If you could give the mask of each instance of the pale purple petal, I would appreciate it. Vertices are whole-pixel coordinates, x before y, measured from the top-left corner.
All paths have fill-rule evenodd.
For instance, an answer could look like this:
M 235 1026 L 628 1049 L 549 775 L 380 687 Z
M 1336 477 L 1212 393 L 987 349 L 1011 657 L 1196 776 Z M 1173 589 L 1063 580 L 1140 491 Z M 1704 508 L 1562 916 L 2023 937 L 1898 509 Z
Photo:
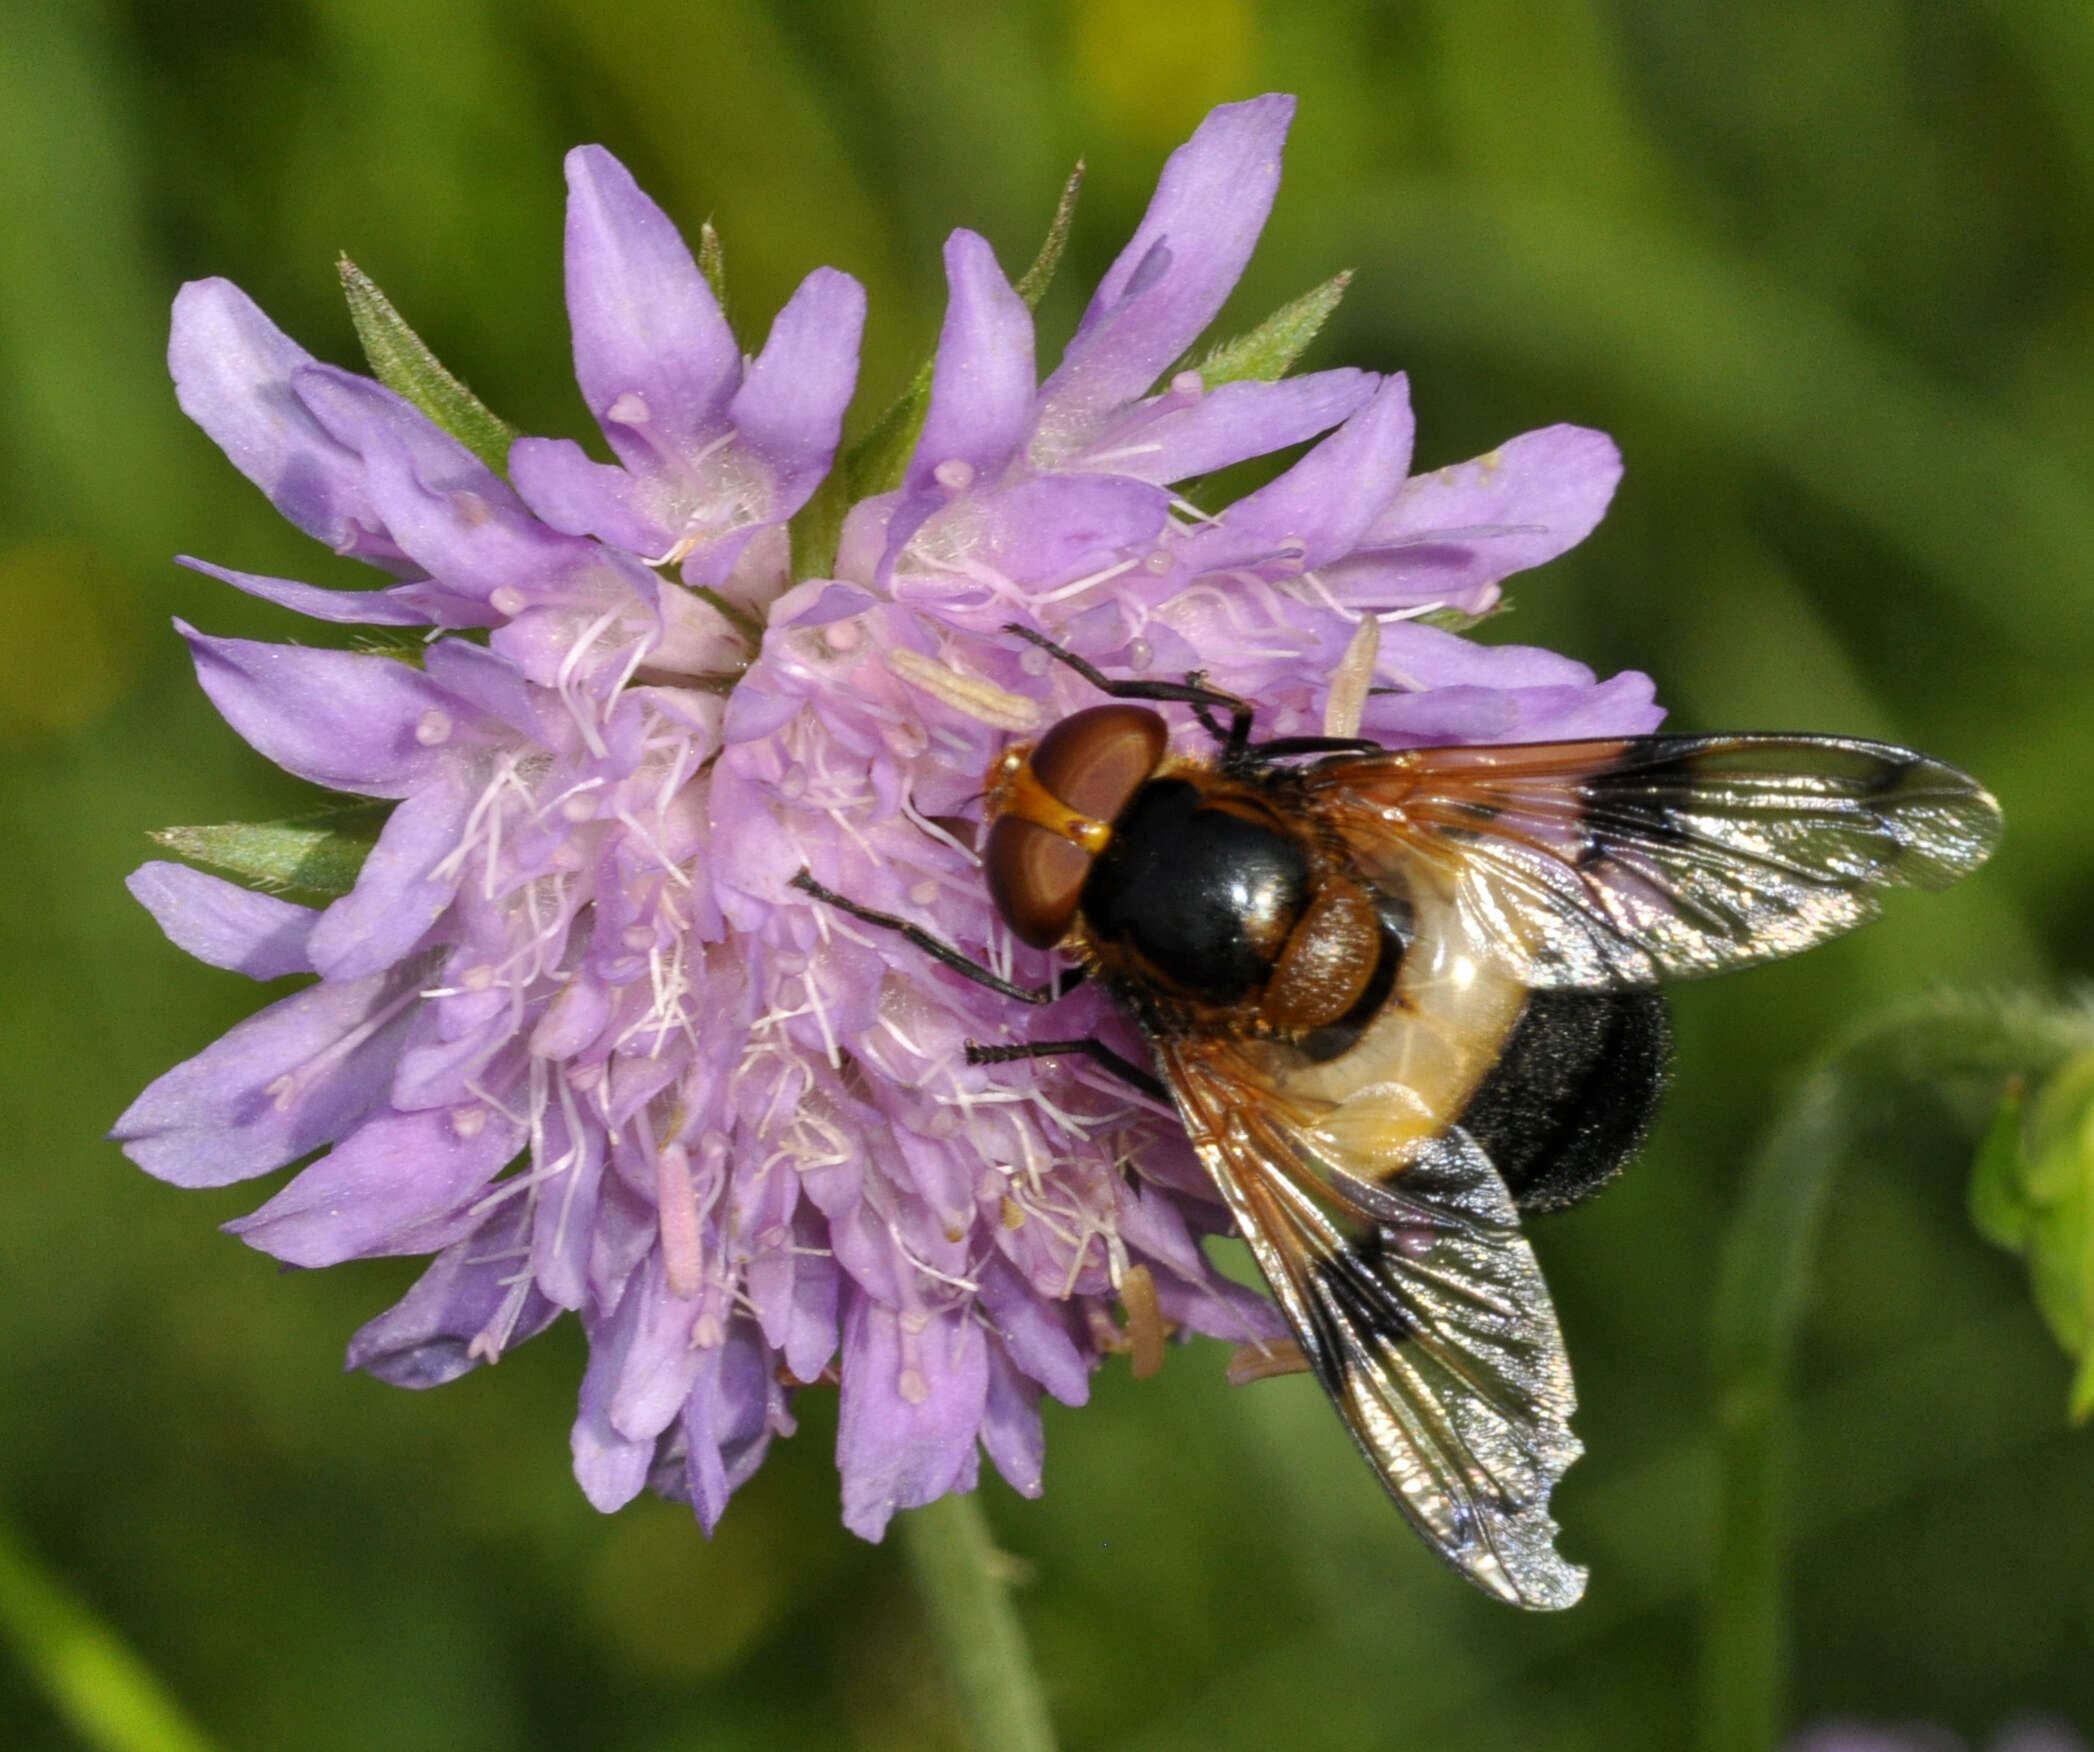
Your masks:
M 1142 223 L 1099 285 L 1060 366 L 1041 391 L 1042 416 L 1033 442 L 1041 461 L 1066 456 L 1082 448 L 1109 412 L 1139 397 L 1212 321 L 1242 272 L 1269 213 L 1278 186 L 1281 152 L 1295 107 L 1291 96 L 1271 95 L 1214 109 L 1167 164 Z
M 865 1539 L 879 1541 L 894 1511 L 930 1502 L 954 1489 L 972 1488 L 976 1464 L 975 1442 L 984 1411 L 988 1379 L 988 1340 L 974 1321 L 953 1312 L 924 1316 L 921 1330 L 904 1334 L 901 1316 L 854 1289 L 846 1315 L 837 1454 L 842 1479 L 844 1524 Z
M 1374 679 L 1414 693 L 1457 686 L 1512 688 L 1593 684 L 1594 672 L 1585 664 L 1540 647 L 1510 644 L 1489 646 L 1419 622 L 1397 622 L 1384 625 Z
M 1051 1302 L 1025 1281 L 1009 1260 L 995 1255 L 979 1273 L 981 1303 L 993 1321 L 1012 1363 L 1065 1404 L 1080 1405 L 1088 1401 L 1090 1366 L 1073 1341 L 1060 1302 Z
M 957 490 L 978 478 L 991 483 L 1023 442 L 1036 389 L 1031 312 L 1004 275 L 987 241 L 971 231 L 955 231 L 944 246 L 949 298 L 935 363 L 930 403 L 905 482 L 910 494 L 938 491 L 942 469 L 947 490 Z
M 199 1054 L 164 1074 L 146 1089 L 117 1122 L 110 1135 L 142 1169 L 179 1186 L 219 1186 L 268 1172 L 338 1138 L 383 1100 L 407 1024 L 404 1001 L 388 981 L 375 979 L 342 983 L 324 982 L 301 990 L 245 1020 Z
M 1070 468 L 1121 473 L 1159 485 L 1182 481 L 1300 443 L 1340 423 L 1362 406 L 1379 381 L 1374 374 L 1349 368 L 1302 375 L 1270 383 L 1246 380 L 1225 383 L 1210 391 L 1172 392 L 1140 407 L 1063 465 Z
M 311 618 L 338 624 L 416 626 L 435 623 L 456 626 L 485 624 L 492 618 L 469 602 L 426 584 L 363 591 L 330 590 L 295 581 L 235 571 L 186 556 L 176 557 L 179 564 Z M 457 610 L 440 614 L 431 611 L 438 603 Z
M 763 349 L 752 363 L 729 408 L 738 448 L 746 448 L 768 465 L 774 478 L 770 519 L 780 521 L 796 512 L 829 469 L 855 383 L 866 304 L 864 288 L 851 276 L 823 267 L 808 275 L 775 320 Z
M 666 497 L 623 467 L 591 461 L 578 443 L 563 439 L 520 438 L 510 448 L 510 471 L 517 491 L 537 517 L 554 529 L 573 535 L 590 535 L 626 552 L 647 556 L 667 554 L 679 535 L 661 515 Z
M 716 1528 L 731 1493 L 752 1475 L 768 1448 L 779 1390 L 769 1368 L 767 1353 L 744 1320 L 733 1324 L 724 1343 L 706 1352 L 683 1415 L 682 1428 L 686 1450 L 685 1487 L 702 1526 L 709 1535 Z
M 418 735 L 437 713 L 447 723 L 449 697 L 406 663 L 380 657 L 205 636 L 177 619 L 175 626 L 190 646 L 201 686 L 230 725 L 256 749 L 291 773 L 331 788 L 382 797 L 407 797 L 431 769 L 432 751 Z
M 1035 1499 L 1042 1493 L 1045 1438 L 1039 1407 L 1039 1390 L 997 1347 L 991 1346 L 981 1443 L 1001 1476 L 1018 1494 Z
M 317 1267 L 396 1250 L 403 1233 L 450 1215 L 492 1179 L 523 1143 L 524 1129 L 484 1104 L 454 1109 L 383 1115 L 371 1119 L 254 1212 L 225 1226 L 258 1249 L 294 1265 Z
M 420 1389 L 446 1384 L 541 1332 L 561 1311 L 520 1272 L 515 1250 L 522 1211 L 522 1201 L 514 1201 L 469 1237 L 445 1248 L 400 1302 L 359 1329 L 348 1345 L 345 1365 L 397 1386 Z
M 629 1351 L 639 1311 L 639 1285 L 631 1285 L 609 1320 L 591 1330 L 589 1360 L 580 1389 L 578 1411 L 570 1437 L 574 1474 L 588 1501 L 601 1512 L 610 1513 L 633 1499 L 645 1487 L 657 1444 L 653 1438 L 634 1439 L 617 1432 L 608 1415 L 609 1402 Z
M 1196 532 L 1183 544 L 1183 565 L 1192 573 L 1256 564 L 1276 555 L 1312 569 L 1349 553 L 1406 475 L 1414 430 L 1406 378 L 1399 374 L 1383 381 L 1367 404 L 1281 476 L 1228 507 L 1219 521 Z
M 440 582 L 470 597 L 487 601 L 506 586 L 512 594 L 544 587 L 587 558 L 587 544 L 549 528 L 532 516 L 510 486 L 412 406 L 373 382 L 330 367 L 316 366 L 300 371 L 296 383 L 301 398 L 330 429 L 361 452 L 369 496 L 403 550 Z
M 981 509 L 969 557 L 1011 578 L 1025 578 L 1034 589 L 1047 589 L 1150 546 L 1162 531 L 1170 509 L 1168 491 L 1129 478 L 1096 475 L 1036 477 L 995 496 Z
M 1371 608 L 1433 601 L 1476 613 L 1496 600 L 1498 579 L 1543 563 L 1585 539 L 1603 515 L 1621 474 L 1619 452 L 1603 433 L 1561 424 L 1517 437 L 1486 456 L 1409 480 L 1363 535 L 1353 558 L 1325 578 L 1340 600 Z
M 457 847 L 473 798 L 453 776 L 415 793 L 392 812 L 359 874 L 353 890 L 330 904 L 311 934 L 310 951 L 314 966 L 329 979 L 354 979 L 388 968 L 413 949 L 441 917 L 456 892 L 459 878 L 456 867 L 440 873 L 437 868 Z
M 217 876 L 169 861 L 150 861 L 132 873 L 125 883 L 134 897 L 146 907 L 172 942 L 199 960 L 263 981 L 312 970 L 307 941 L 318 916 L 315 910 L 245 888 Z
M 404 561 L 365 492 L 361 465 L 354 451 L 331 437 L 292 391 L 293 374 L 312 363 L 312 356 L 282 333 L 243 292 L 226 280 L 214 278 L 187 283 L 176 296 L 168 358 L 181 407 L 290 521 L 337 552 L 398 569 Z
M 693 452 L 724 423 L 725 410 L 740 382 L 740 351 L 709 287 L 673 224 L 608 150 L 587 145 L 568 153 L 567 295 L 577 378 L 591 412 L 622 461 L 638 470 Z

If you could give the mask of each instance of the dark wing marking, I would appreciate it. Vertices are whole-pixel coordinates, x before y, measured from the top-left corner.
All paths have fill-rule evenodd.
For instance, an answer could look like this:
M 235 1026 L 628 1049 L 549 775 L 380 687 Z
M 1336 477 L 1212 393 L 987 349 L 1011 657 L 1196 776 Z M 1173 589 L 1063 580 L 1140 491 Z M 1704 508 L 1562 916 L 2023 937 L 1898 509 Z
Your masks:
M 1988 857 L 2001 827 L 1997 803 L 1966 773 L 1898 746 L 1830 738 L 1736 735 L 1428 749 L 1332 760 L 1301 775 L 1310 795 L 1366 870 L 1402 888 L 1430 877 L 1455 907 L 1468 934 L 1508 971 L 1533 986 L 1589 989 L 1708 974 L 1793 953 L 1874 917 L 1886 886 L 1944 887 Z
M 1550 1491 L 1582 1449 L 1567 1425 L 1576 1400 L 1553 1308 L 1510 1196 L 1481 1149 L 1458 1127 L 1416 1144 L 1409 1165 L 1383 1185 L 1349 1169 L 1346 1152 L 1231 1042 L 1185 1036 L 1158 1040 L 1158 1054 L 1194 1145 L 1228 1202 L 1308 1360 L 1361 1450 L 1407 1519 L 1441 1558 L 1477 1586 L 1510 1603 L 1539 1611 L 1570 1606 L 1582 1594 L 1586 1572 L 1557 1555 Z M 1359 1105 L 1377 1099 L 1365 1090 L 1346 1102 L 1352 1135 L 1363 1135 Z M 1391 1094 L 1392 1123 L 1409 1109 Z

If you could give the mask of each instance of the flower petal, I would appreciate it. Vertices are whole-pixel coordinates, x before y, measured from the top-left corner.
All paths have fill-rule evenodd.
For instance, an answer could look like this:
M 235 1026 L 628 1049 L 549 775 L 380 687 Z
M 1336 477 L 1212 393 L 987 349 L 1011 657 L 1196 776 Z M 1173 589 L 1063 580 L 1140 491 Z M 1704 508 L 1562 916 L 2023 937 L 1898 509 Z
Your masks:
M 459 1209 L 511 1159 L 524 1139 L 524 1127 L 482 1103 L 456 1109 L 382 1114 L 371 1119 L 254 1212 L 225 1226 L 257 1249 L 297 1266 L 317 1267 L 397 1251 L 402 1237 Z
M 566 288 L 577 378 L 587 403 L 619 459 L 638 471 L 693 453 L 723 425 L 726 407 L 740 383 L 741 359 L 732 332 L 687 247 L 666 214 L 642 191 L 622 164 L 601 146 L 583 146 L 567 155 Z
M 865 1539 L 878 1541 L 896 1509 L 921 1506 L 951 1491 L 973 1487 L 976 1468 L 976 1438 L 984 1412 L 988 1382 L 987 1337 L 959 1311 L 912 1316 L 922 1327 L 905 1335 L 901 1316 L 853 1288 L 846 1317 L 837 1449 L 845 1525 Z
M 623 467 L 595 462 L 571 439 L 520 438 L 510 447 L 510 474 L 518 492 L 534 513 L 552 528 L 572 535 L 589 535 L 626 552 L 642 556 L 663 556 L 675 545 L 677 534 L 662 517 L 658 494 L 647 491 L 644 483 Z
M 152 915 L 172 942 L 199 960 L 262 980 L 313 971 L 306 942 L 319 915 L 312 909 L 242 887 L 223 878 L 169 861 L 150 861 L 125 880 L 130 892 Z
M 376 978 L 352 982 L 323 982 L 297 992 L 243 1021 L 209 1047 L 156 1079 L 119 1119 L 110 1134 L 140 1168 L 174 1184 L 195 1187 L 225 1185 L 270 1171 L 340 1137 L 382 1101 L 407 1025 L 403 1002 L 392 982 Z
M 447 715 L 448 696 L 407 664 L 383 657 L 204 636 L 177 619 L 175 626 L 190 646 L 201 686 L 230 725 L 261 753 L 291 773 L 331 788 L 382 797 L 406 797 L 430 769 L 433 751 L 416 737 L 431 712 Z
M 1372 373 L 1347 368 L 1302 375 L 1274 382 L 1236 381 L 1183 397 L 1175 391 L 1138 406 L 1129 418 L 1103 431 L 1093 444 L 1068 460 L 1067 467 L 1127 474 L 1159 485 L 1181 481 L 1301 443 L 1352 416 L 1373 393 L 1379 379 Z
M 431 625 L 466 626 L 490 624 L 493 618 L 483 607 L 425 581 L 369 591 L 325 589 L 300 582 L 235 571 L 186 556 L 177 556 L 177 563 L 228 584 L 244 592 L 316 619 L 337 624 L 415 626 Z
M 1280 155 L 1295 107 L 1291 96 L 1271 95 L 1214 109 L 1168 161 L 1141 225 L 1101 282 L 1057 371 L 1043 388 L 1033 454 L 1044 466 L 1081 449 L 1112 411 L 1139 397 L 1211 322 L 1243 271 L 1271 208 L 1280 176 Z
M 543 1330 L 561 1311 L 527 1280 L 517 1279 L 515 1251 L 523 1214 L 520 1201 L 511 1201 L 495 1218 L 469 1236 L 444 1249 L 400 1302 L 359 1329 L 348 1345 L 345 1365 L 397 1386 L 420 1389 L 447 1384 Z
M 439 875 L 436 870 L 458 846 L 473 800 L 462 784 L 448 774 L 445 781 L 417 791 L 390 814 L 352 889 L 329 906 L 310 935 L 312 964 L 329 980 L 354 979 L 390 967 L 413 949 L 442 916 L 458 887 L 458 869 Z
M 294 373 L 313 363 L 312 356 L 281 332 L 246 294 L 226 280 L 214 278 L 187 283 L 176 297 L 168 358 L 180 406 L 292 523 L 336 551 L 394 569 L 406 569 L 405 558 L 390 538 L 365 489 L 361 464 L 354 450 L 332 438 L 291 390 Z
M 1476 613 L 1496 600 L 1498 579 L 1549 560 L 1585 539 L 1603 515 L 1622 473 L 1619 452 L 1606 434 L 1561 424 L 1521 435 L 1484 457 L 1409 480 L 1362 536 L 1353 560 L 1325 578 L 1340 600 L 1365 606 L 1389 607 L 1433 601 Z
M 1254 564 L 1276 555 L 1287 555 L 1302 568 L 1315 568 L 1348 554 L 1406 478 L 1414 430 L 1406 380 L 1400 373 L 1383 381 L 1368 403 L 1276 480 L 1230 505 L 1217 521 L 1199 530 L 1183 544 L 1183 565 L 1191 574 Z
M 855 387 L 867 299 L 863 287 L 849 275 L 822 267 L 807 276 L 774 321 L 762 351 L 750 365 L 729 409 L 739 448 L 746 448 L 768 465 L 774 482 L 768 518 L 780 522 L 799 509 L 829 469 L 839 440 L 843 416 Z
M 1023 440 L 1036 390 L 1032 313 L 1004 275 L 987 240 L 970 231 L 958 230 L 947 240 L 944 253 L 949 296 L 934 367 L 930 402 L 905 482 L 910 494 L 940 490 L 936 471 L 949 464 L 963 465 L 970 480 L 992 483 Z M 954 479 L 945 483 L 951 491 L 968 483 Z
M 587 559 L 587 544 L 550 528 L 533 517 L 510 486 L 412 406 L 379 385 L 329 366 L 302 369 L 294 381 L 300 397 L 335 435 L 359 451 L 371 500 L 404 552 L 441 583 L 475 600 L 488 601 L 506 586 L 512 594 L 547 588 Z

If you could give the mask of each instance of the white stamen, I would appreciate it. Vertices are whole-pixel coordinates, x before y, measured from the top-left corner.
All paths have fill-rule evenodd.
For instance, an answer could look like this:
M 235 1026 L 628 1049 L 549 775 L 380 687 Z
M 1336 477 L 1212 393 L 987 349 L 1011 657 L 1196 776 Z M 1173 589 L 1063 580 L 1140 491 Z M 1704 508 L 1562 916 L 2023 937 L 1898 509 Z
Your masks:
M 439 708 L 432 707 L 423 713 L 417 723 L 414 735 L 418 744 L 427 747 L 437 746 L 448 740 L 453 731 L 453 721 L 450 714 Z
M 455 1136 L 462 1141 L 474 1138 L 484 1129 L 489 1116 L 486 1107 L 475 1104 L 454 1108 L 449 1115 L 450 1126 Z
M 962 674 L 909 648 L 899 647 L 887 653 L 887 665 L 896 675 L 947 705 L 991 727 L 1008 732 L 1023 732 L 1037 728 L 1044 715 L 1038 703 L 1003 689 L 983 679 Z
M 703 1257 L 698 1208 L 687 1154 L 682 1144 L 673 1141 L 661 1147 L 657 1157 L 657 1198 L 660 1236 L 669 1288 L 674 1296 L 687 1300 L 697 1295 L 703 1287 Z
M 507 616 L 514 616 L 523 610 L 529 600 L 522 592 L 513 586 L 504 585 L 496 587 L 489 595 L 489 605 L 497 612 Z
M 937 464 L 932 471 L 935 481 L 947 491 L 957 493 L 965 490 L 974 483 L 977 471 L 974 464 L 964 458 L 949 458 Z
M 1324 735 L 1335 738 L 1357 737 L 1380 647 L 1380 622 L 1371 615 L 1361 619 L 1332 678 L 1324 719 Z
M 652 418 L 651 407 L 643 396 L 635 391 L 627 391 L 618 396 L 604 411 L 604 417 L 607 421 L 636 426 L 648 424 Z

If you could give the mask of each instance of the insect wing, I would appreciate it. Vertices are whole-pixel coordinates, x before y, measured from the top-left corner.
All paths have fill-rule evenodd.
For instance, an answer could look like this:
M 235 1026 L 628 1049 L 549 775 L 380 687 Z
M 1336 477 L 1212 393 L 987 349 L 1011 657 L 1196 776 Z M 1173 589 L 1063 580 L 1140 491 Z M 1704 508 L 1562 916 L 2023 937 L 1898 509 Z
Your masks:
M 1669 737 L 1404 751 L 1324 762 L 1302 777 L 1369 877 L 1382 873 L 1398 888 L 1435 877 L 1459 912 L 1466 934 L 1528 985 L 1587 989 L 1709 974 L 1794 953 L 1874 917 L 1884 887 L 1942 888 L 1983 861 L 1996 843 L 2001 822 L 1997 803 L 1968 774 L 1897 746 L 1837 738 L 1750 736 Z
M 1420 1144 L 1399 1176 L 1381 1183 L 1348 1169 L 1345 1152 L 1228 1042 L 1188 1037 L 1158 1041 L 1159 1056 L 1193 1142 L 1238 1221 L 1305 1355 L 1363 1453 L 1407 1519 L 1449 1566 L 1506 1602 L 1536 1610 L 1567 1608 L 1582 1595 L 1586 1573 L 1557 1554 L 1548 1503 L 1554 1484 L 1582 1450 L 1567 1424 L 1576 1399 L 1553 1307 L 1510 1195 L 1480 1147 L 1457 1127 Z

